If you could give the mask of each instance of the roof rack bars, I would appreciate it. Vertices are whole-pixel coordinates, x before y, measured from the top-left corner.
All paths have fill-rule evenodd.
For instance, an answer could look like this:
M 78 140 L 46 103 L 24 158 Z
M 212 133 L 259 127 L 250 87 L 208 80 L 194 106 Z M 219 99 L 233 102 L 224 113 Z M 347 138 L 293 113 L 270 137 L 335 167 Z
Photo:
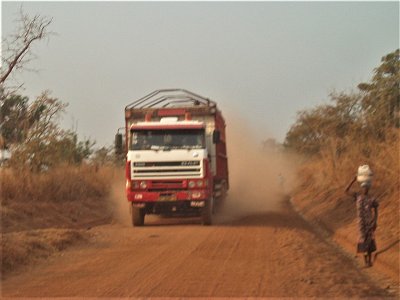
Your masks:
M 161 89 L 153 92 L 129 104 L 125 108 L 125 110 L 132 109 L 137 109 L 152 108 L 161 107 L 165 108 L 177 104 L 182 105 L 186 104 L 190 106 L 201 106 L 216 107 L 216 103 L 209 99 L 184 89 Z

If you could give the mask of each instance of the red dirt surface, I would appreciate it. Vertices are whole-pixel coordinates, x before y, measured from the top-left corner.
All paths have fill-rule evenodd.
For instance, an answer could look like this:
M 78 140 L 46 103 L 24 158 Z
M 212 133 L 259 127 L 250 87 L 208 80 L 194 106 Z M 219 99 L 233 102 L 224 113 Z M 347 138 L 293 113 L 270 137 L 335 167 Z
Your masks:
M 76 296 L 87 297 L 280 297 L 374 297 L 382 298 L 397 295 L 385 287 L 385 282 L 378 280 L 374 280 L 352 259 L 338 251 L 322 238 L 286 204 L 280 210 L 259 212 L 236 218 L 221 215 L 214 226 L 208 227 L 201 226 L 196 218 L 181 219 L 150 217 L 146 220 L 146 227 L 136 228 L 115 224 L 95 227 L 88 231 L 91 235 L 89 244 L 76 246 L 67 250 L 58 256 L 53 256 L 43 264 L 29 267 L 17 274 L 11 275 L 2 282 L 2 297 L 72 297 Z

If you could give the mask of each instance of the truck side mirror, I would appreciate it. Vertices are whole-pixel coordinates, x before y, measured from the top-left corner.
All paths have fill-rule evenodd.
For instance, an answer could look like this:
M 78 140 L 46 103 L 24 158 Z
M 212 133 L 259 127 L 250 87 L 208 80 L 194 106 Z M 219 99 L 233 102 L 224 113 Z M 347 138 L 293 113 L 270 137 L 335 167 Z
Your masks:
M 118 133 L 115 136 L 115 153 L 118 154 L 122 154 L 123 152 L 123 148 L 122 150 L 123 144 L 123 138 L 122 134 Z
M 215 130 L 213 132 L 213 143 L 216 144 L 220 143 L 220 132 L 221 131 Z

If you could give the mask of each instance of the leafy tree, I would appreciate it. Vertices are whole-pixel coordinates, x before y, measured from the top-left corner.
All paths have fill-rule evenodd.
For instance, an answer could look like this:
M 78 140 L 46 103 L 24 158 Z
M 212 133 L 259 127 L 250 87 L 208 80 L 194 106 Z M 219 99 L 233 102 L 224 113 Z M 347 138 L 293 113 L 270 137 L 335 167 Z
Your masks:
M 46 91 L 33 102 L 29 106 L 22 122 L 30 125 L 23 128 L 22 134 L 23 138 L 12 145 L 12 152 L 11 165 L 20 167 L 27 166 L 34 171 L 39 171 L 56 165 L 61 163 L 78 164 L 91 155 L 94 143 L 88 139 L 79 142 L 76 132 L 63 130 L 59 125 L 59 120 L 61 116 L 65 111 L 67 104 L 63 103 L 58 99 L 50 96 L 50 92 Z
M 362 93 L 362 98 L 361 102 L 365 120 L 366 127 L 369 134 L 380 140 L 384 140 L 386 129 L 392 127 L 399 127 L 400 123 L 400 94 L 399 90 L 400 86 L 400 71 L 399 48 L 397 50 L 383 57 L 381 65 L 374 70 L 374 75 L 370 83 L 360 83 L 358 87 Z
M 18 143 L 22 142 L 26 137 L 26 131 L 30 124 L 28 114 L 28 97 L 24 97 L 20 95 L 16 95 L 14 94 L 4 99 L 0 107 L 0 123 L 1 135 L 3 140 L 3 144 L 1 148 L 8 148 L 8 144 Z
M 113 152 L 113 147 L 102 147 L 93 152 L 93 155 L 91 156 L 91 160 L 94 164 L 99 165 L 114 164 L 115 162 L 115 156 Z
M 83 160 L 88 159 L 93 152 L 93 147 L 95 143 L 89 139 L 86 139 L 82 141 L 78 141 L 78 138 L 76 132 L 70 131 L 66 131 L 59 137 L 53 138 L 53 139 L 48 146 L 50 154 L 49 162 L 48 163 L 52 165 L 56 165 L 62 162 L 70 164 L 80 164 Z
M 340 156 L 351 144 L 358 143 L 363 145 L 362 151 L 364 155 L 369 156 L 371 143 L 365 143 L 372 140 L 379 142 L 385 141 L 388 131 L 392 137 L 391 128 L 398 128 L 400 115 L 399 108 L 400 103 L 399 90 L 400 81 L 399 68 L 399 49 L 382 58 L 382 64 L 374 70 L 374 75 L 370 83 L 362 83 L 358 85 L 360 92 L 351 94 L 341 93 L 334 93 L 330 95 L 332 105 L 322 105 L 315 108 L 299 112 L 297 119 L 286 135 L 285 146 L 293 149 L 300 153 L 311 155 L 321 154 L 321 151 L 334 145 L 336 156 Z
M 359 115 L 357 107 L 359 101 L 359 97 L 355 95 L 336 94 L 332 94 L 331 99 L 334 105 L 320 105 L 313 109 L 306 110 L 299 112 L 295 124 L 291 127 L 286 136 L 285 142 L 285 146 L 293 149 L 300 153 L 313 155 L 319 153 L 322 148 L 327 144 L 329 139 L 335 138 L 342 139 L 350 134 L 354 130 L 359 127 L 358 122 Z M 343 146 L 339 146 L 338 152 L 342 151 Z

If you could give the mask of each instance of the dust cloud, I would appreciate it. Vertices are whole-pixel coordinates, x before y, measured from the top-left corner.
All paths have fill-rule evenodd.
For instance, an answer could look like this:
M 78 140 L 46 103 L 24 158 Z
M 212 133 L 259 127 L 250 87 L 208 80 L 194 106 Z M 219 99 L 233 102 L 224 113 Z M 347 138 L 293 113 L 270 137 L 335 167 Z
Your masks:
M 129 226 L 131 225 L 130 212 L 130 207 L 125 194 L 125 170 L 119 169 L 114 171 L 113 181 L 109 198 L 109 203 L 112 214 L 113 219 L 120 224 Z
M 235 217 L 267 211 L 276 211 L 280 209 L 282 200 L 284 196 L 289 194 L 295 184 L 296 164 L 296 159 L 283 152 L 279 146 L 269 145 L 263 144 L 261 139 L 269 134 L 263 130 L 255 133 L 246 126 L 246 121 L 236 116 L 230 116 L 227 120 L 227 145 L 230 185 L 230 189 L 221 214 Z M 259 138 L 255 137 L 256 133 Z

